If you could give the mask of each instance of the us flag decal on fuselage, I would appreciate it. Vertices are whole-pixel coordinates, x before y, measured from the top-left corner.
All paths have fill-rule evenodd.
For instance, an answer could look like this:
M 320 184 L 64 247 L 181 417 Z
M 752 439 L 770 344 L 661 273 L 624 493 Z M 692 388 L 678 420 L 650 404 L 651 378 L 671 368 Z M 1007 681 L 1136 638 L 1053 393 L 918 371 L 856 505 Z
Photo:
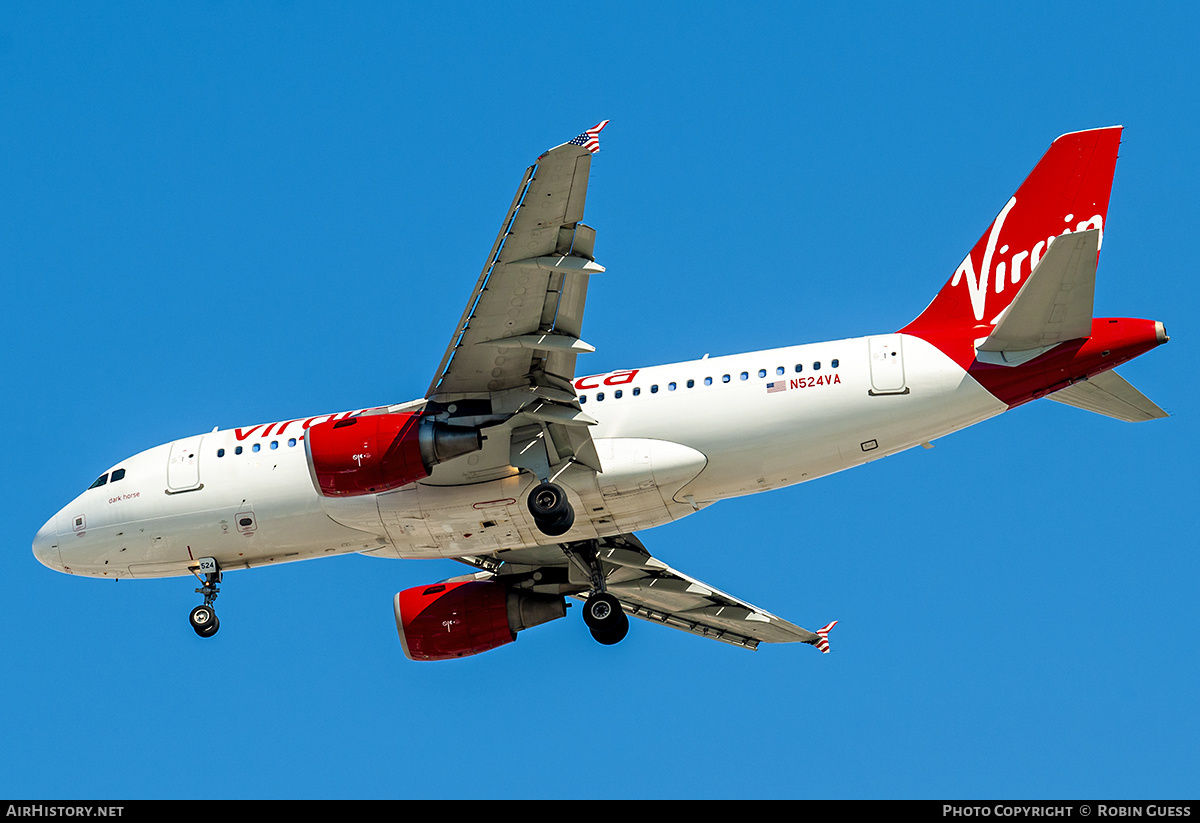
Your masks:
M 771 393 L 783 391 L 787 389 L 787 380 L 782 380 L 780 381 L 776 381 L 766 384 L 766 389 L 767 393 Z

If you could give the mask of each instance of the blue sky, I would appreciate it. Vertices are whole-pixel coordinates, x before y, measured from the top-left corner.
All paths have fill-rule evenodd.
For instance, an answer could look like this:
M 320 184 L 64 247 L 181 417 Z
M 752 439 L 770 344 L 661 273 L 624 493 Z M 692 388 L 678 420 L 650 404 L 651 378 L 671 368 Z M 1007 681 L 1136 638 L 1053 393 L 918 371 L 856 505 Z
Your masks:
M 1195 516 L 1196 388 L 1186 376 L 1198 317 L 1194 290 L 1200 12 L 1181 4 L 915 4 L 648 7 L 644 4 L 461 6 L 214 2 L 201 4 L 5 4 L 0 11 L 0 212 L 6 501 L 0 795 L 35 797 L 716 797 L 1195 798 L 1200 791 Z M 623 644 L 599 647 L 574 613 L 490 654 L 446 664 L 409 663 L 396 640 L 390 602 L 394 592 L 461 572 L 457 564 L 348 557 L 228 574 L 218 602 L 222 631 L 212 642 L 195 637 L 185 618 L 198 599 L 191 579 L 103 582 L 55 574 L 35 563 L 29 544 L 38 526 L 109 465 L 142 449 L 201 431 L 412 399 L 427 387 L 524 169 L 541 151 L 608 117 L 586 213 L 606 275 L 592 279 L 585 323 L 586 373 L 899 329 L 924 307 L 1056 135 L 1081 128 L 1125 124 L 1097 288 L 1097 314 L 1161 319 L 1174 340 L 1120 371 L 1174 416 L 1151 424 L 1122 424 L 1044 400 L 919 449 L 810 484 L 730 502 L 640 536 L 653 553 L 685 572 L 810 628 L 838 618 L 830 656 L 804 646 L 745 651 L 637 622 Z

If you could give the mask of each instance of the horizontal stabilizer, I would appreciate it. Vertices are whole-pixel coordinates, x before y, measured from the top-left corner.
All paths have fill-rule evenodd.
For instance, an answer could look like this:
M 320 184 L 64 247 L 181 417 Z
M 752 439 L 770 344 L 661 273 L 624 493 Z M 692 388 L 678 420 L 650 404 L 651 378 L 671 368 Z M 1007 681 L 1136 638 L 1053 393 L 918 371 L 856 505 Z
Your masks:
M 1096 228 L 1056 237 L 1012 302 L 1001 315 L 992 332 L 976 349 L 981 352 L 1003 353 L 1009 365 L 1021 359 L 1020 353 L 1039 353 L 1059 343 L 1090 337 L 1093 314 L 1094 293 L 1100 234 Z
M 1122 421 L 1135 422 L 1164 418 L 1169 415 L 1115 372 L 1111 370 L 1094 376 L 1085 381 L 1079 382 L 1048 396 L 1052 400 L 1068 405 L 1105 415 Z

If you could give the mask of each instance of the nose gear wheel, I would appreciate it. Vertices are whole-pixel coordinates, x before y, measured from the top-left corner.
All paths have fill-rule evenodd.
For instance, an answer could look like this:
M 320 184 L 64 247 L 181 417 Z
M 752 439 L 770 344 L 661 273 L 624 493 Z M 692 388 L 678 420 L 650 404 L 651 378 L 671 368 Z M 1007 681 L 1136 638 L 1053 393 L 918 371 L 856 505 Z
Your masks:
M 219 621 L 214 611 L 211 606 L 201 605 L 192 610 L 190 617 L 190 622 L 193 628 L 200 637 L 209 637 L 216 633 L 219 628 Z
M 203 586 L 194 590 L 204 596 L 204 603 L 191 611 L 189 622 L 199 637 L 205 638 L 212 637 L 218 630 L 220 624 L 214 609 L 213 604 L 219 592 L 219 585 L 222 577 L 220 569 L 215 560 L 211 558 L 202 558 L 201 563 L 201 569 L 212 569 L 205 572 L 203 579 Z

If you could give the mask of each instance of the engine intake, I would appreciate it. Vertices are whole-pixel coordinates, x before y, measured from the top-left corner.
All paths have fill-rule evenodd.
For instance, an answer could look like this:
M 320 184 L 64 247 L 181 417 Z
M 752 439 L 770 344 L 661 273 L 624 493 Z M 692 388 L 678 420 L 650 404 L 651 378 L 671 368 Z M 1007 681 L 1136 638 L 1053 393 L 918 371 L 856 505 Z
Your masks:
M 325 422 L 309 427 L 305 441 L 310 468 L 318 489 L 323 496 L 352 496 L 378 493 L 403 486 L 428 476 L 434 465 L 482 448 L 482 439 L 478 429 L 444 424 L 412 412 L 366 415 Z
M 416 587 L 398 593 L 394 599 L 394 609 L 399 637 L 408 658 L 417 661 L 452 659 L 477 654 L 514 641 L 518 631 L 565 616 L 566 605 L 561 595 L 544 595 L 518 591 L 492 580 L 471 580 Z

